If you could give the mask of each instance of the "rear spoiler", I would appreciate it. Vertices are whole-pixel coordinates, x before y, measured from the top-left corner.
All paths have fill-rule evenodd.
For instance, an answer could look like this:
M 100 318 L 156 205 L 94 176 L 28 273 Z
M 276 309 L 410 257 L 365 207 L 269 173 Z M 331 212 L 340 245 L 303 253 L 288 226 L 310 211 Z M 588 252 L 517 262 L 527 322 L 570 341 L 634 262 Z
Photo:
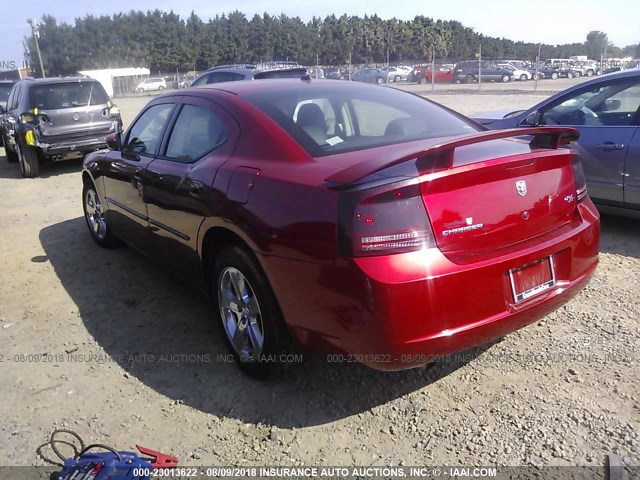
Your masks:
M 350 185 L 363 178 L 384 169 L 413 159 L 428 163 L 430 172 L 447 169 L 452 167 L 456 148 L 478 143 L 500 139 L 525 136 L 533 136 L 530 144 L 532 148 L 556 149 L 578 139 L 579 133 L 577 129 L 565 127 L 528 127 L 502 130 L 485 131 L 443 142 L 390 161 L 389 160 L 373 158 L 349 167 L 326 178 L 326 182 L 342 186 Z

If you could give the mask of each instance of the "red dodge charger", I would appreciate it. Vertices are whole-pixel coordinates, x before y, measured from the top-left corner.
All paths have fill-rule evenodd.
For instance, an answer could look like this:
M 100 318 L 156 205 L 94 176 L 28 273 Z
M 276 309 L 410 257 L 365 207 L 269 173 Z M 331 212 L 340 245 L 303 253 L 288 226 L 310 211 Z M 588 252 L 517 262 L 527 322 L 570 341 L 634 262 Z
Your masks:
M 562 305 L 586 285 L 597 266 L 599 244 L 599 215 L 587 194 L 580 161 L 570 147 L 578 132 L 568 128 L 547 127 L 488 132 L 473 121 L 423 98 L 383 86 L 303 79 L 224 83 L 174 92 L 155 98 L 139 114 L 126 133 L 109 137 L 110 150 L 87 155 L 83 172 L 83 205 L 88 228 L 97 243 L 108 248 L 123 240 L 180 275 L 204 287 L 212 299 L 216 318 L 232 352 L 245 372 L 262 377 L 277 365 L 272 359 L 294 347 L 346 354 L 374 368 L 389 370 L 416 367 L 437 356 L 457 352 L 495 339 L 533 322 Z

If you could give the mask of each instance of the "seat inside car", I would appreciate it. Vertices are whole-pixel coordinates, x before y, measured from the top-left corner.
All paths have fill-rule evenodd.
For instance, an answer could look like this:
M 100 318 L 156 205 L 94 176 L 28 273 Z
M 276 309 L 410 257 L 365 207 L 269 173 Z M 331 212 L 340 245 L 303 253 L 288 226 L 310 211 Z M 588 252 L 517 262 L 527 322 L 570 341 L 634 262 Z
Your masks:
M 327 138 L 327 132 L 328 126 L 322 109 L 316 103 L 308 103 L 301 106 L 297 114 L 297 118 L 296 123 L 318 144 L 324 144 Z

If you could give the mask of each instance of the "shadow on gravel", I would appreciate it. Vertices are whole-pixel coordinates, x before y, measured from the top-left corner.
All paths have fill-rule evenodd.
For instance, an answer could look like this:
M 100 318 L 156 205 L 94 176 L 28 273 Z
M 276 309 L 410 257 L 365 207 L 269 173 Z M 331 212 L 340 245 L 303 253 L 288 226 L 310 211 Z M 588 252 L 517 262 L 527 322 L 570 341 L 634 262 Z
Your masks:
M 399 372 L 379 372 L 358 365 L 332 364 L 314 357 L 302 365 L 289 365 L 284 373 L 267 382 L 258 382 L 242 374 L 232 362 L 224 361 L 228 356 L 222 337 L 210 314 L 208 301 L 194 288 L 190 288 L 130 248 L 125 247 L 109 250 L 100 249 L 89 236 L 83 218 L 76 218 L 42 229 L 39 238 L 45 252 L 62 284 L 75 304 L 88 332 L 113 360 L 129 374 L 163 395 L 205 412 L 253 423 L 257 422 L 287 428 L 322 424 L 363 412 L 431 384 L 453 372 L 478 356 L 490 346 L 474 349 L 454 359 L 439 362 L 431 367 Z M 87 348 L 81 345 L 74 355 L 89 355 Z M 85 361 L 105 361 L 88 357 Z M 96 385 L 103 380 L 96 377 Z
M 600 251 L 604 253 L 610 253 L 617 254 L 629 257 L 640 258 L 640 220 L 638 219 L 602 214 L 601 217 L 601 244 Z
M 76 160 L 69 160 L 58 162 L 46 161 L 40 162 L 40 170 L 38 178 L 47 178 L 59 175 L 76 172 L 79 174 L 82 169 L 82 159 L 78 159 Z M 3 154 L 0 158 L 0 178 L 13 179 L 22 179 L 18 163 L 9 163 L 2 149 Z

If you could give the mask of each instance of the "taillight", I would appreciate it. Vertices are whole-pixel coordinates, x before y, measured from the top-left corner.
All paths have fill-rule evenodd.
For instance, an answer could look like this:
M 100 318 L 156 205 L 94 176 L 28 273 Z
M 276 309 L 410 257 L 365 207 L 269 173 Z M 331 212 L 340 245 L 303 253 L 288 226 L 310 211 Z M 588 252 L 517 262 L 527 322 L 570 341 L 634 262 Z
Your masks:
M 576 193 L 577 201 L 580 202 L 587 197 L 587 187 L 586 180 L 583 169 L 581 161 L 579 155 L 574 154 L 572 161 L 573 172 L 576 189 Z
M 341 213 L 340 243 L 342 254 L 348 256 L 370 256 L 402 253 L 434 247 L 435 243 L 430 223 L 420 192 L 419 184 L 387 189 L 380 193 L 369 192 L 369 197 L 362 192 L 340 206 L 346 210 Z

